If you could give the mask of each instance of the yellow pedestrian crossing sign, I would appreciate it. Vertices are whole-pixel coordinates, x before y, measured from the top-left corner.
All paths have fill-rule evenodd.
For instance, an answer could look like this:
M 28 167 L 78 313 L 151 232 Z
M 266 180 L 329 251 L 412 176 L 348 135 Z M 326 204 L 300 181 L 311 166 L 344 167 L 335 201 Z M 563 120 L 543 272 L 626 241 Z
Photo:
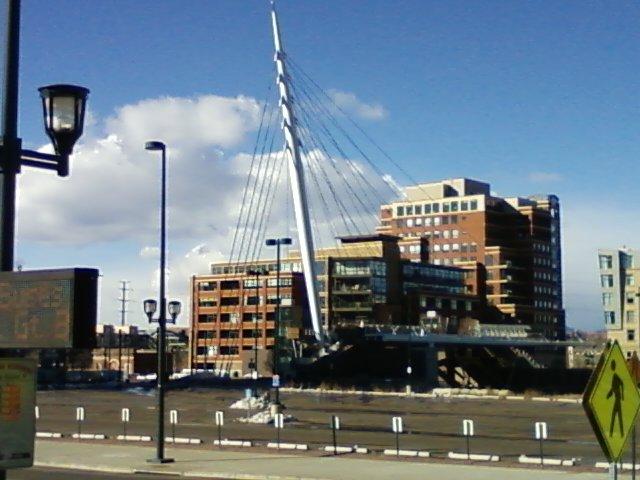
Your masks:
M 610 462 L 618 462 L 621 456 L 627 440 L 632 429 L 635 424 L 637 414 L 640 409 L 640 395 L 636 383 L 627 366 L 626 360 L 617 341 L 608 344 L 591 376 L 583 396 L 583 406 L 605 455 Z

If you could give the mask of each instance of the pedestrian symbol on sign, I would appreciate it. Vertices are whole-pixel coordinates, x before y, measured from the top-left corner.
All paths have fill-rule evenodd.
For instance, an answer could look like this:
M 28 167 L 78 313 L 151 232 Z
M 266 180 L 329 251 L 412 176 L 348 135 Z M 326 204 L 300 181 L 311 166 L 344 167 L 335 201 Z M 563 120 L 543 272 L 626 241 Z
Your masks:
M 618 418 L 620 437 L 624 436 L 622 412 L 622 402 L 624 399 L 624 385 L 619 376 L 615 372 L 616 368 L 616 364 L 615 360 L 612 360 L 611 365 L 611 370 L 614 372 L 612 378 L 611 387 L 607 395 L 608 400 L 613 394 L 614 398 L 614 402 L 612 410 L 609 435 L 613 437 L 614 426 L 616 417 Z

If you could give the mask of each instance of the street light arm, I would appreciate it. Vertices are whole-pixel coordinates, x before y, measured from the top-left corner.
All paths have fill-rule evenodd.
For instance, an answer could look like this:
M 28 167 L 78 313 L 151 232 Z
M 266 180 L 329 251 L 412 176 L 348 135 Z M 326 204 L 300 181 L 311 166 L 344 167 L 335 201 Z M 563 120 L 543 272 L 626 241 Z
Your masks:
M 28 150 L 22 149 L 20 157 L 20 165 L 57 171 L 58 175 L 64 177 L 68 175 L 68 156 L 64 155 L 51 154 L 39 152 L 32 150 Z

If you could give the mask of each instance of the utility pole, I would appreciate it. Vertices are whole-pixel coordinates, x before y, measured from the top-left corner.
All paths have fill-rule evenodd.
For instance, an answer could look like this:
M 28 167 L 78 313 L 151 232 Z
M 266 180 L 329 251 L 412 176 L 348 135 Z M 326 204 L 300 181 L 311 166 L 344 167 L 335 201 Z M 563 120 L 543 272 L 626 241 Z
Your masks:
M 122 383 L 123 379 L 122 356 L 122 329 L 126 324 L 127 303 L 130 301 L 127 297 L 127 293 L 132 290 L 128 288 L 129 281 L 125 280 L 121 280 L 121 295 L 119 299 L 120 303 L 120 327 L 118 330 L 118 359 L 119 371 L 118 382 Z

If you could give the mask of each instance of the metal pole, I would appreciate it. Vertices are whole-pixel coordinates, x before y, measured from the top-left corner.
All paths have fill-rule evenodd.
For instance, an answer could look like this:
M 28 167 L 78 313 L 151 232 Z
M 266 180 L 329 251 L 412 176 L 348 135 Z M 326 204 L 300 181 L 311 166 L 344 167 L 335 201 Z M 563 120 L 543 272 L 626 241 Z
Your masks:
M 218 425 L 218 432 L 219 448 L 222 448 L 222 427 L 219 423 Z
M 166 308 L 165 285 L 166 228 L 166 147 L 162 145 L 161 189 L 160 238 L 160 285 L 159 289 L 160 303 L 159 307 L 160 309 L 158 323 L 159 323 L 157 343 L 157 407 L 158 411 L 157 422 L 157 447 L 156 458 L 151 461 L 158 463 L 168 463 L 174 460 L 164 458 L 164 421 L 165 411 L 166 349 L 165 345 L 166 333 Z
M 467 460 L 470 460 L 470 436 L 468 435 L 466 435 L 466 446 Z
M 122 357 L 122 332 L 123 331 L 119 330 L 118 343 L 118 365 L 119 373 L 118 382 L 121 384 L 123 380 Z
M 399 456 L 399 433 L 396 429 L 395 436 L 396 434 L 396 455 Z
M 337 443 L 336 424 L 336 417 L 332 415 L 332 425 L 333 445 L 333 451 L 334 455 L 337 455 Z
M 258 322 L 260 302 L 260 293 L 259 276 L 259 272 L 256 268 L 256 310 L 254 322 L 254 329 L 253 333 L 254 339 L 254 367 L 255 375 L 254 390 L 254 394 L 257 398 L 258 394 L 258 331 Z
M 20 158 L 21 146 L 17 135 L 18 121 L 19 54 L 20 20 L 20 0 L 7 0 L 7 31 L 5 57 L 5 70 L 3 90 L 2 131 L 2 157 L 1 162 L 2 174 L 0 201 L 0 271 L 12 271 L 14 259 L 15 216 L 16 188 L 16 176 Z
M 543 446 L 543 439 L 541 434 L 540 437 L 539 441 L 540 449 L 540 465 L 542 466 L 544 465 Z
M 274 332 L 273 363 L 273 375 L 279 375 L 279 349 L 280 311 L 280 273 L 281 269 L 280 258 L 280 252 L 281 242 L 278 238 L 276 248 L 277 257 L 276 274 L 276 315 Z M 278 379 L 278 383 L 275 388 L 275 401 L 276 405 L 280 405 L 279 386 L 280 381 Z
M 632 480 L 636 480 L 636 425 L 634 424 L 632 435 Z

